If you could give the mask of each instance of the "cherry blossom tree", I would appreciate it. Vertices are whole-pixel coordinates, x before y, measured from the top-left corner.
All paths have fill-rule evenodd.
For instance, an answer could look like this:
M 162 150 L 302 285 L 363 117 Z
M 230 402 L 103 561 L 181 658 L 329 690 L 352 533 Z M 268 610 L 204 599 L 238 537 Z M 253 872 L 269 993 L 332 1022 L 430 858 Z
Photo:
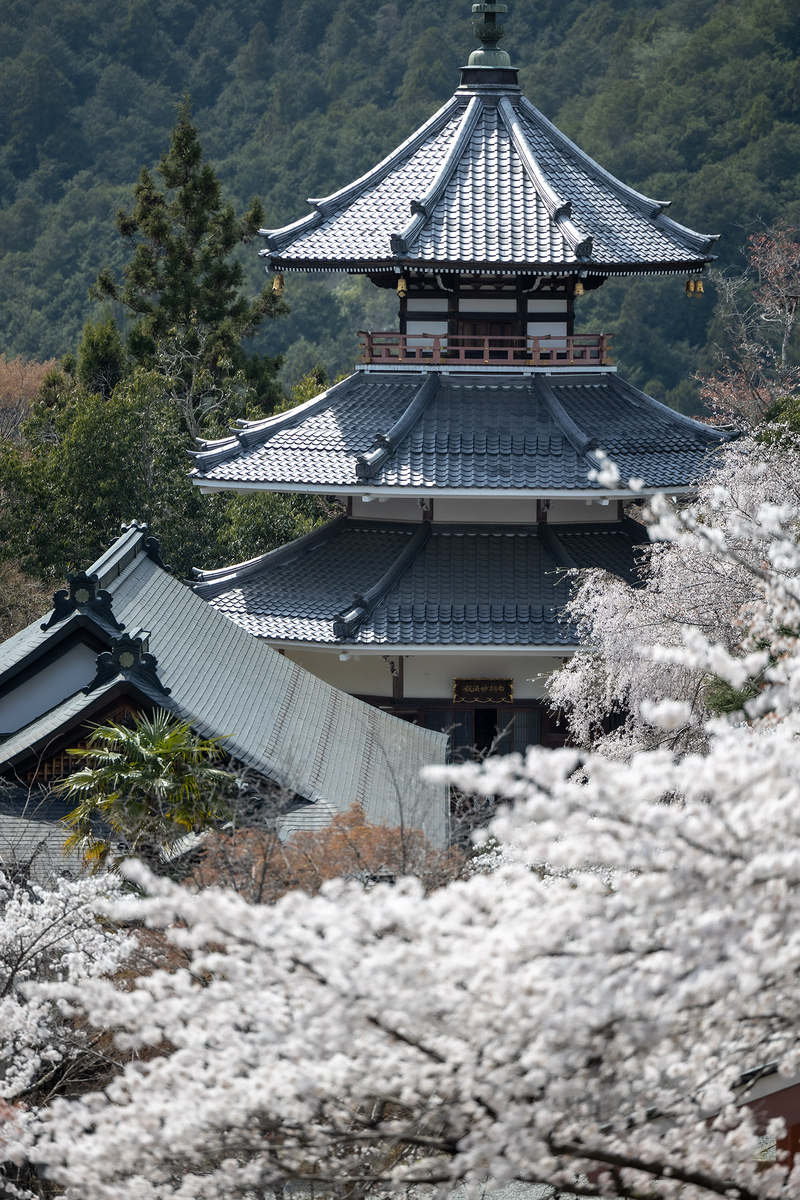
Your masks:
M 108 973 L 34 985 L 29 997 L 92 1029 L 113 1031 L 130 1058 L 102 1091 L 55 1099 L 28 1122 L 28 1158 L 71 1200 L 261 1200 L 291 1185 L 304 1197 L 428 1196 L 519 1181 L 578 1196 L 632 1200 L 796 1200 L 800 1173 L 780 1150 L 765 1159 L 762 1139 L 783 1137 L 783 1121 L 768 1122 L 753 1099 L 753 1082 L 769 1063 L 787 1084 L 800 1073 L 800 651 L 799 508 L 790 495 L 770 500 L 754 444 L 740 447 L 746 486 L 721 477 L 696 504 L 676 512 L 663 499 L 653 502 L 654 535 L 742 581 L 736 640 L 719 640 L 713 621 L 698 620 L 643 651 L 656 666 L 712 676 L 738 692 L 755 682 L 743 713 L 705 720 L 701 744 L 651 746 L 618 759 L 577 749 L 544 749 L 436 771 L 470 794 L 507 798 L 487 833 L 503 848 L 492 869 L 428 892 L 414 878 L 372 887 L 333 879 L 315 895 L 291 891 L 271 905 L 255 905 L 229 890 L 191 891 L 131 863 L 126 870 L 141 892 L 93 902 L 106 920 L 159 930 L 186 959 L 119 985 Z M 689 701 L 661 695 L 646 702 L 648 724 L 667 733 L 702 718 Z
M 0 1168 L 0 1195 L 17 1196 L 31 1194 L 19 1181 L 31 1182 L 27 1153 L 38 1107 L 47 1103 L 55 1094 L 84 1091 L 109 1073 L 109 1036 L 72 1019 L 62 1008 L 58 989 L 78 984 L 87 978 L 116 974 L 133 951 L 136 939 L 99 918 L 94 902 L 121 892 L 118 879 L 60 880 L 50 888 L 12 881 L 0 873 L 0 1161 L 6 1160 L 6 1169 Z M 46 980 L 54 986 L 51 994 L 30 994 L 32 984 Z
M 791 353 L 791 344 L 797 321 L 800 298 L 800 244 L 795 240 L 796 228 L 780 226 L 749 238 L 749 264 L 740 275 L 715 272 L 714 279 L 719 298 L 717 312 L 725 333 L 724 344 L 717 347 L 719 369 L 713 376 L 699 377 L 702 397 L 709 405 L 716 418 L 752 427 L 758 424 L 775 404 L 797 396 L 800 385 L 800 370 Z
M 709 553 L 706 541 L 696 536 L 658 541 L 640 553 L 640 584 L 634 587 L 600 569 L 575 573 L 575 588 L 566 610 L 577 625 L 584 647 L 548 682 L 552 704 L 563 710 L 572 741 L 616 757 L 641 749 L 665 746 L 677 752 L 706 746 L 705 722 L 714 711 L 738 709 L 759 684 L 750 681 L 739 695 L 710 672 L 689 662 L 653 658 L 650 646 L 682 647 L 687 628 L 735 653 L 746 637 L 746 612 L 761 587 L 758 570 L 773 535 L 742 519 L 766 503 L 800 505 L 800 438 L 778 427 L 731 443 L 717 453 L 714 473 L 702 486 L 690 511 L 692 521 L 726 539 L 727 554 Z M 688 717 L 666 729 L 647 720 L 647 702 L 673 701 L 688 705 Z M 609 732 L 608 714 L 617 718 Z
M 796 1002 L 800 949 L 800 606 L 796 505 L 771 503 L 720 484 L 700 504 L 677 513 L 658 501 L 656 535 L 748 574 L 751 584 L 741 637 L 732 650 L 695 625 L 650 654 L 657 662 L 710 673 L 740 690 L 749 678 L 761 681 L 745 716 L 707 721 L 704 747 L 678 755 L 663 745 L 617 761 L 575 749 L 543 750 L 447 769 L 459 788 L 511 800 L 489 830 L 506 849 L 499 868 L 427 893 L 414 879 L 372 888 L 332 880 L 314 897 L 296 891 L 263 908 L 223 889 L 195 894 L 132 865 L 128 871 L 148 894 L 105 904 L 107 916 L 160 929 L 191 958 L 187 967 L 149 974 L 123 993 L 108 979 L 88 979 L 57 990 L 74 1012 L 149 1056 L 128 1064 L 104 1092 L 53 1103 L 42 1117 L 34 1154 L 55 1181 L 80 1200 L 263 1197 L 290 1182 L 318 1195 L 427 1194 L 515 1180 L 589 1197 L 726 1197 L 755 1200 L 797 1196 L 800 1172 L 780 1155 L 763 1162 L 762 1137 L 784 1133 L 748 1103 L 753 1079 L 770 1062 L 788 1079 L 800 1072 L 800 1017 Z M 662 699 L 647 711 L 655 728 L 691 720 L 690 704 Z

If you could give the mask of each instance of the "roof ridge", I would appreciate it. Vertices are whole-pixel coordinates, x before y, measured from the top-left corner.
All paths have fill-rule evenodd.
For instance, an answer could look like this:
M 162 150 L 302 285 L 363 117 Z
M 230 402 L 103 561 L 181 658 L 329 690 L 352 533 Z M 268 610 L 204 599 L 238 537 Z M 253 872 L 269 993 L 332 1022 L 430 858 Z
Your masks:
M 553 189 L 540 167 L 534 151 L 528 142 L 515 110 L 507 97 L 503 96 L 498 102 L 498 111 L 526 171 L 557 229 L 568 243 L 578 259 L 590 259 L 593 245 L 592 237 L 584 235 L 571 220 L 571 198 L 563 199 Z
M 221 464 L 238 451 L 265 444 L 272 436 L 314 414 L 326 405 L 330 397 L 335 393 L 340 396 L 351 388 L 358 379 L 358 372 L 354 372 L 343 380 L 335 383 L 321 393 L 302 404 L 278 414 L 273 414 L 257 422 L 249 423 L 240 430 L 234 431 L 230 437 L 213 444 L 212 448 L 195 451 L 187 450 L 186 454 L 195 464 L 192 474 L 205 474 L 203 468 L 211 468 Z
M 546 522 L 539 522 L 537 526 L 537 534 L 541 541 L 557 564 L 563 570 L 573 570 L 577 568 L 577 564 L 559 540 L 557 534 L 550 528 Z
M 725 432 L 696 420 L 664 404 L 653 397 L 635 387 L 627 381 L 617 376 L 611 376 L 609 382 L 609 386 L 614 387 L 623 394 L 632 395 L 637 402 L 645 402 L 647 406 L 670 418 L 673 422 L 689 429 L 693 432 L 702 435 L 710 443 L 716 441 L 718 444 L 734 440 L 739 436 L 737 432 Z
M 432 133 L 437 132 L 448 123 L 454 110 L 463 106 L 464 98 L 455 94 L 399 146 L 372 168 L 353 182 L 321 199 L 309 198 L 307 202 L 315 206 L 315 211 L 290 225 L 273 230 L 261 229 L 258 233 L 266 238 L 267 248 L 259 252 L 261 257 L 268 257 L 270 253 L 279 249 L 306 226 L 310 228 L 322 223 L 346 202 L 369 186 L 380 182 L 396 164 L 398 160 L 420 148 Z
M 407 407 L 387 433 L 376 435 L 374 447 L 357 457 L 356 464 L 357 478 L 367 480 L 374 479 L 385 462 L 390 458 L 401 441 L 405 438 L 424 412 L 438 391 L 441 377 L 440 372 L 431 372 L 427 376 Z
M 431 522 L 425 519 L 398 556 L 381 578 L 363 596 L 355 594 L 353 606 L 333 621 L 333 636 L 338 639 L 352 637 L 378 604 L 411 564 L 428 541 L 431 535 Z
M 543 126 L 551 138 L 555 139 L 577 157 L 580 163 L 598 178 L 610 186 L 618 195 L 622 194 L 626 199 L 652 220 L 660 219 L 684 235 L 701 250 L 709 248 L 710 243 L 720 238 L 718 234 L 710 235 L 698 233 L 662 215 L 665 208 L 669 207 L 673 201 L 658 201 L 646 196 L 622 181 L 598 163 L 566 135 L 522 94 L 517 102 L 527 116 Z
M 348 522 L 347 514 L 343 513 L 328 522 L 286 544 L 246 561 L 226 567 L 204 571 L 198 568 L 192 568 L 197 580 L 189 585 L 205 601 L 216 592 L 221 586 L 225 586 L 236 580 L 248 578 L 264 569 L 280 565 L 317 544 L 326 541 Z
M 121 534 L 103 554 L 85 570 L 87 576 L 96 575 L 98 579 L 98 588 L 104 588 L 124 570 L 128 563 L 138 556 L 140 549 L 144 549 L 147 525 L 133 519 L 127 526 L 123 525 Z
M 432 215 L 435 207 L 442 195 L 459 164 L 462 153 L 470 141 L 475 128 L 484 108 L 482 101 L 478 96 L 473 96 L 470 100 L 453 141 L 433 180 L 421 200 L 411 200 L 412 217 L 400 234 L 390 236 L 392 251 L 399 255 L 405 255 Z
M 566 410 L 556 396 L 549 381 L 545 377 L 533 376 L 533 387 L 539 394 L 551 417 L 580 457 L 585 457 L 587 451 L 595 439 L 583 431 L 569 415 Z

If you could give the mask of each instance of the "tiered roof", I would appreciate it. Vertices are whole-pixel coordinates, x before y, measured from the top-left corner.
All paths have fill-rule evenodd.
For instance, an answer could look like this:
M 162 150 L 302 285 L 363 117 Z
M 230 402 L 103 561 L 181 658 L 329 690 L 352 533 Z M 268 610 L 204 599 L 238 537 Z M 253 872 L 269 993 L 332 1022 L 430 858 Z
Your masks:
M 621 275 L 633 273 L 684 273 L 701 270 L 713 257 L 709 252 L 718 235 L 698 234 L 663 215 L 668 203 L 648 198 L 615 178 L 575 145 L 520 93 L 514 70 L 497 72 L 485 67 L 464 68 L 461 86 L 447 103 L 397 149 L 359 179 L 323 199 L 309 200 L 315 211 L 285 228 L 262 231 L 270 270 L 343 270 L 370 273 L 406 268 L 530 272 L 538 274 L 583 271 L 588 275 Z
M 562 615 L 569 594 L 569 569 L 588 566 L 601 567 L 633 583 L 637 581 L 636 545 L 647 540 L 644 528 L 633 521 L 556 526 L 540 525 L 507 526 L 385 522 L 341 517 L 311 534 L 251 562 L 218 571 L 201 572 L 195 589 L 211 606 L 253 634 L 276 641 L 368 645 L 495 645 L 575 648 L 579 643 L 576 630 Z
M 209 486 L 248 486 L 333 493 L 363 487 L 414 494 L 479 490 L 562 493 L 603 490 L 588 475 L 599 466 L 595 452 L 599 446 L 617 462 L 622 479 L 642 478 L 646 489 L 684 489 L 709 470 L 709 454 L 730 436 L 673 411 L 610 373 L 499 374 L 477 375 L 440 371 L 425 373 L 398 370 L 360 371 L 298 408 L 245 426 L 231 437 L 209 444 L 194 456 L 194 483 Z

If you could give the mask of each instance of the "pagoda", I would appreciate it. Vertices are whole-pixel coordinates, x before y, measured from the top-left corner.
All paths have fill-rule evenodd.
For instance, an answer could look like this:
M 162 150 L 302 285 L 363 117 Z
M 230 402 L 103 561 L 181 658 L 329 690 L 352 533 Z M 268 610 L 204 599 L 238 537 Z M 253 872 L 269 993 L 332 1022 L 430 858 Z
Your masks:
M 600 567 L 634 582 L 637 543 L 648 541 L 643 526 L 625 515 L 630 477 L 641 481 L 639 495 L 691 493 L 726 434 L 676 413 L 618 377 L 607 334 L 575 334 L 575 300 L 613 277 L 663 273 L 687 277 L 687 291 L 701 290 L 715 237 L 696 233 L 665 216 L 666 203 L 650 199 L 618 181 L 563 135 L 522 94 L 508 54 L 499 48 L 505 5 L 473 4 L 479 48 L 472 53 L 453 97 L 404 143 L 359 179 L 313 205 L 309 215 L 281 229 L 263 230 L 266 265 L 280 291 L 285 272 L 358 272 L 398 296 L 398 329 L 362 332 L 362 354 L 352 375 L 296 409 L 239 427 L 229 438 L 203 443 L 194 457 L 193 481 L 203 490 L 307 492 L 340 498 L 343 514 L 310 534 L 250 562 L 198 573 L 195 589 L 210 605 L 330 684 L 430 729 L 453 730 L 453 748 L 486 747 L 500 729 L 502 750 L 564 740 L 544 700 L 544 680 L 579 645 L 576 631 L 563 616 L 573 568 Z M 617 463 L 621 483 L 609 488 L 597 479 L 604 452 Z

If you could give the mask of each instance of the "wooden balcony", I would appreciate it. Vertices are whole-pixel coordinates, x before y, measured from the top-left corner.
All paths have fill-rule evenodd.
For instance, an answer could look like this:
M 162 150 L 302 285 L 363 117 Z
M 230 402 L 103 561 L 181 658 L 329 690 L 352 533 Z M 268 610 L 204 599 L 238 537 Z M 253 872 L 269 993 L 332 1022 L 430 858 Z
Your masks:
M 610 341 L 614 334 L 522 336 L 474 336 L 415 334 L 359 331 L 362 352 L 358 362 L 365 364 L 414 363 L 461 365 L 503 365 L 543 367 L 604 366 L 612 365 Z

